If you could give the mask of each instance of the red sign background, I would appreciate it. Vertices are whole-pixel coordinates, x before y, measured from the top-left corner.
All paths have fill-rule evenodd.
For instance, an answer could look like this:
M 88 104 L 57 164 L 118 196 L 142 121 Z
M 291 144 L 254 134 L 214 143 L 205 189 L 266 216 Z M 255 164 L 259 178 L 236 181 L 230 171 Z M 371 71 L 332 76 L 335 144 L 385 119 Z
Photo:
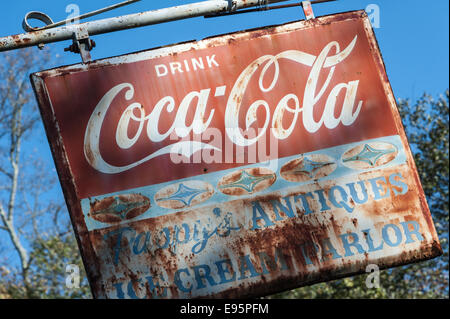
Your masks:
M 125 172 L 114 174 L 104 174 L 91 167 L 84 156 L 83 145 L 87 124 L 96 105 L 111 88 L 122 83 L 130 83 L 135 87 L 134 97 L 129 101 L 125 100 L 125 90 L 115 98 L 105 118 L 100 137 L 100 150 L 103 157 L 108 163 L 119 166 L 134 162 L 161 148 L 175 142 L 168 138 L 160 143 L 151 143 L 143 133 L 134 146 L 128 150 L 120 149 L 115 142 L 115 131 L 120 117 L 127 106 L 134 102 L 140 103 L 148 115 L 158 101 L 165 96 L 173 96 L 176 107 L 189 92 L 210 88 L 211 92 L 208 101 L 205 118 L 214 108 L 215 112 L 210 126 L 225 132 L 224 115 L 230 90 L 243 70 L 256 59 L 264 55 L 275 55 L 286 50 L 299 50 L 317 56 L 326 45 L 332 41 L 338 42 L 342 51 L 357 35 L 357 41 L 350 55 L 337 65 L 332 79 L 323 95 L 317 102 L 314 109 L 314 119 L 319 120 L 324 109 L 327 96 L 336 84 L 359 80 L 355 101 L 363 101 L 361 112 L 355 122 L 351 126 L 338 125 L 334 130 L 322 126 L 316 133 L 308 133 L 299 120 L 292 134 L 287 139 L 278 141 L 278 157 L 284 157 L 357 141 L 397 134 L 397 129 L 393 120 L 390 107 L 383 89 L 382 81 L 377 75 L 377 65 L 371 53 L 373 49 L 367 40 L 362 20 L 347 20 L 338 22 L 339 26 L 327 24 L 291 32 L 271 34 L 271 28 L 232 36 L 218 45 L 168 55 L 148 60 L 91 68 L 83 72 L 73 72 L 45 78 L 45 81 L 75 181 L 78 194 L 81 198 L 184 178 L 243 165 L 246 163 L 196 163 L 174 164 L 168 155 L 159 156 Z M 280 78 L 271 92 L 263 92 L 257 87 L 261 68 L 253 75 L 243 97 L 239 123 L 245 123 L 245 112 L 256 99 L 266 99 L 272 114 L 279 100 L 289 92 L 297 95 L 301 103 L 311 67 L 287 60 L 280 60 Z M 163 64 L 168 66 L 170 62 L 180 62 L 183 66 L 185 61 L 200 57 L 204 59 L 205 69 L 172 73 L 162 77 L 157 76 L 154 66 Z M 159 125 L 160 132 L 166 132 L 172 124 L 177 110 L 171 113 L 163 111 Z M 345 89 L 337 98 L 335 114 L 339 115 L 345 93 Z M 214 97 L 215 88 L 226 85 L 225 96 Z M 264 112 L 258 112 L 258 121 L 253 127 L 262 127 L 265 119 Z M 206 57 L 214 56 L 218 66 L 206 67 Z M 321 70 L 318 87 L 322 86 L 329 71 Z M 186 121 L 187 125 L 192 122 L 194 108 L 190 108 Z M 293 118 L 291 114 L 285 116 L 283 124 L 288 127 Z M 129 136 L 133 136 L 137 129 L 137 124 L 130 125 Z M 223 139 L 228 138 L 224 132 Z

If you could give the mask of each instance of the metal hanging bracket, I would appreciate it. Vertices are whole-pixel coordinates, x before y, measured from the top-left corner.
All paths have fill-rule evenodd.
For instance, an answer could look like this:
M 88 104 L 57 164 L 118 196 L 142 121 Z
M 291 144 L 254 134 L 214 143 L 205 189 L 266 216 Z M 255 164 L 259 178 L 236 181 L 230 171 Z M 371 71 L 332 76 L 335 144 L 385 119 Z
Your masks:
M 83 63 L 91 62 L 91 56 L 90 52 L 96 45 L 94 41 L 90 39 L 89 34 L 85 26 L 76 26 L 73 35 L 73 44 L 63 50 L 68 51 L 80 54 L 82 59 Z
M 315 18 L 311 4 L 311 2 L 309 1 L 302 1 L 301 4 L 303 10 L 305 15 L 306 20 L 310 20 Z

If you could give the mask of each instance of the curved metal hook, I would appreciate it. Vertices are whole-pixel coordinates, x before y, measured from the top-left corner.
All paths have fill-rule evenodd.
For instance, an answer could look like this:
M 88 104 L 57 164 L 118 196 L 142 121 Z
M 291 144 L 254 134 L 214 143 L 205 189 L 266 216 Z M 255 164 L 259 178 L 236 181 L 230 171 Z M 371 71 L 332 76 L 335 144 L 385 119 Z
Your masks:
M 51 25 L 54 23 L 52 19 L 47 15 L 44 13 L 36 11 L 31 11 L 26 14 L 22 23 L 22 26 L 25 31 L 30 32 L 38 30 L 42 28 L 43 27 L 33 27 L 29 24 L 28 19 L 37 19 L 46 24 L 46 26 Z

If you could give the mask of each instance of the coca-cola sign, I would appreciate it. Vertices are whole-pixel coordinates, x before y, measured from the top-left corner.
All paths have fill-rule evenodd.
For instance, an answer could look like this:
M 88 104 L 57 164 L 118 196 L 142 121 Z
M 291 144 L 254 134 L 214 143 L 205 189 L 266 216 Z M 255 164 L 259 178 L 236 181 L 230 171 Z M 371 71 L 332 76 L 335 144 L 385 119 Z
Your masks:
M 437 256 L 440 248 L 369 21 L 362 10 L 146 51 L 80 65 L 69 66 L 33 74 L 32 79 L 61 181 L 95 296 L 114 298 L 167 298 L 255 296 L 365 271 L 367 264 L 383 268 Z

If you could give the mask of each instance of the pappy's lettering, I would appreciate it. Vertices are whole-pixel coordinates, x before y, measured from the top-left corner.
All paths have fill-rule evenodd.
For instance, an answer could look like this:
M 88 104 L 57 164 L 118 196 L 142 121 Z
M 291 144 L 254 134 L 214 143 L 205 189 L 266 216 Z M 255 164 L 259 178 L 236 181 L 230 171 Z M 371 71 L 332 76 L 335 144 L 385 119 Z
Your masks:
M 214 217 L 210 217 L 205 221 L 198 221 L 192 225 L 184 223 L 170 227 L 166 227 L 154 233 L 149 231 L 137 233 L 132 227 L 122 227 L 116 230 L 112 230 L 104 235 L 105 240 L 112 236 L 114 243 L 114 252 L 113 263 L 117 266 L 121 254 L 125 251 L 126 254 L 139 255 L 143 253 L 153 254 L 155 250 L 162 249 L 168 249 L 172 254 L 176 254 L 178 246 L 183 245 L 191 244 L 191 250 L 193 254 L 202 253 L 211 237 L 228 237 L 231 233 L 242 229 L 233 220 L 231 212 L 222 215 L 218 207 L 213 210 Z M 124 246 L 125 242 L 132 243 L 132 246 Z

